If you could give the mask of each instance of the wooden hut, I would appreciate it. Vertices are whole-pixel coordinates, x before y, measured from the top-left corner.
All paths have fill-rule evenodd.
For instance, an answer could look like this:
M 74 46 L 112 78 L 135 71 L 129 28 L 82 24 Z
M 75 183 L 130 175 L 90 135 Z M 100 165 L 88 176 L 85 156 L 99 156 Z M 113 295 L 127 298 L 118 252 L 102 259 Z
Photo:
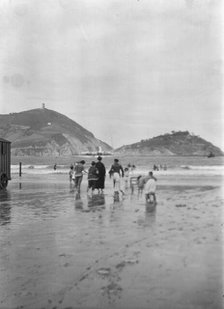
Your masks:
M 9 180 L 11 179 L 11 142 L 6 140 L 2 138 L 0 138 L 0 189 L 3 189 L 7 187 L 8 181 Z

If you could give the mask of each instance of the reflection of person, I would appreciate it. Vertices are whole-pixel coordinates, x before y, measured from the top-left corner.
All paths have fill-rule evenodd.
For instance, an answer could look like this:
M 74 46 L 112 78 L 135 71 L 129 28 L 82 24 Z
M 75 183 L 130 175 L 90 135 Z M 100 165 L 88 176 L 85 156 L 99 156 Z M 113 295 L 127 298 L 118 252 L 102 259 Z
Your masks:
M 96 183 L 98 178 L 98 174 L 99 174 L 97 167 L 96 169 L 96 165 L 95 161 L 92 161 L 91 166 L 88 171 L 88 184 L 87 193 L 89 189 L 92 189 L 92 193 L 96 187 Z
M 105 204 L 105 199 L 104 194 L 97 194 L 93 195 L 88 195 L 88 207 L 91 207 L 104 206 Z M 101 207 L 103 208 L 105 207 Z
M 153 198 L 153 202 L 156 202 L 156 193 L 155 195 L 156 189 L 156 183 L 157 179 L 153 176 L 153 172 L 149 172 L 149 177 L 145 185 L 145 197 L 147 202 L 150 202 L 151 200 L 151 195 Z
M 112 166 L 111 167 L 110 172 L 109 170 L 110 177 L 113 176 L 113 183 L 114 191 L 117 192 L 122 191 L 120 192 L 125 193 L 121 190 L 120 185 L 120 178 L 123 177 L 124 177 L 124 171 L 122 166 L 118 163 L 119 161 L 118 159 L 114 159 L 114 162 Z
M 78 193 L 80 192 L 76 193 L 75 198 L 75 205 L 76 209 L 82 209 L 83 207 L 83 203 L 81 199 L 80 193 Z
M 113 199 L 114 197 L 114 203 L 121 201 L 120 200 L 119 196 L 119 192 L 115 191 L 114 194 Z
M 83 176 L 83 172 L 85 172 L 84 167 L 85 162 L 86 161 L 82 160 L 75 166 L 74 170 L 75 182 L 75 187 L 78 191 L 79 193 L 80 191 L 80 189 Z
M 5 190 L 0 190 L 1 192 L 0 198 L 2 203 L 0 209 L 0 225 L 5 225 L 11 222 L 11 208 L 10 203 L 8 203 L 11 199 L 9 192 Z M 7 203 L 4 203 L 5 202 Z
M 98 156 L 97 160 L 99 161 L 97 162 L 96 163 L 96 167 L 99 173 L 98 174 L 98 179 L 96 183 L 96 189 L 98 189 L 100 193 L 100 191 L 100 189 L 102 194 L 105 186 L 105 182 L 106 170 L 104 164 L 101 162 L 102 158 L 101 156 Z

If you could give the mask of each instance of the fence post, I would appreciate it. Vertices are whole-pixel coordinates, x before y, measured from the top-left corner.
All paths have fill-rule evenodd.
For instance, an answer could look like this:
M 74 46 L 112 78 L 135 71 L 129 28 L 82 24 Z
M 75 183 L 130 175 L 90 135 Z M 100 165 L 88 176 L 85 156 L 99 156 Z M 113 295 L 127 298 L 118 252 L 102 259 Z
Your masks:
M 22 172 L 22 162 L 20 162 L 19 165 L 19 175 L 21 178 Z

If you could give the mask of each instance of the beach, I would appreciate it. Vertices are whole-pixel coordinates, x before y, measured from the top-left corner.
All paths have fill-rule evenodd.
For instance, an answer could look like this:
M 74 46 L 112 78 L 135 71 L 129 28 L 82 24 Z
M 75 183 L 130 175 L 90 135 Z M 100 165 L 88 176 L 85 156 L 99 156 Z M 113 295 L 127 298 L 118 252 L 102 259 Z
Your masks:
M 145 203 L 144 195 L 138 195 L 136 187 L 132 195 L 130 188 L 125 191 L 125 195 L 114 201 L 112 181 L 107 175 L 104 194 L 86 195 L 87 179 L 84 175 L 80 198 L 76 193 L 73 185 L 69 181 L 67 172 L 49 173 L 35 173 L 35 169 L 29 168 L 20 178 L 18 173 L 14 173 L 6 191 L 1 191 L 0 226 L 0 305 L 0 309 L 29 308 L 45 309 L 92 308 L 112 308 L 121 309 L 125 308 L 180 309 L 223 309 L 223 263 L 222 244 L 223 218 L 222 208 L 223 204 L 222 173 L 193 173 L 187 169 L 157 173 L 157 206 L 152 206 Z

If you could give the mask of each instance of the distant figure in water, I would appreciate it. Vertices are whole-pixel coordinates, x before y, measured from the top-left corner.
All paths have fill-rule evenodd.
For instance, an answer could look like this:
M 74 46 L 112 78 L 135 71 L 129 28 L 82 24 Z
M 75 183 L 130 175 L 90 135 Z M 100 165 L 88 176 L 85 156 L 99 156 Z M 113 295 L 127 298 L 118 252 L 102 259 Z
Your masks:
M 159 167 L 158 166 L 154 164 L 153 169 L 155 171 L 159 171 Z
M 124 193 L 121 189 L 120 185 L 121 179 L 121 177 L 124 177 L 124 171 L 122 165 L 121 166 L 118 162 L 120 161 L 118 159 L 114 159 L 114 162 L 110 169 L 109 173 L 110 177 L 113 177 L 113 183 L 114 193 L 119 194 L 119 191 L 122 192 L 123 195 Z
M 104 164 L 100 161 L 102 161 L 102 157 L 100 156 L 97 157 L 98 162 L 96 162 L 96 167 L 99 173 L 98 174 L 98 180 L 96 182 L 96 189 L 98 189 L 98 193 L 103 193 L 103 192 L 105 185 L 106 170 Z
M 149 177 L 145 185 L 145 194 L 146 202 L 151 202 L 151 195 L 153 198 L 153 202 L 156 203 L 156 193 L 155 195 L 156 189 L 156 182 L 157 180 L 155 176 L 154 178 L 153 172 L 149 172 Z
M 134 174 L 134 169 L 135 171 L 136 167 L 133 163 L 131 166 L 130 162 L 127 167 L 128 167 L 129 171 L 129 174 L 130 176 Z
M 70 167 L 69 174 L 69 178 L 71 184 L 72 181 L 73 174 L 74 172 L 74 168 L 72 164 Z
M 57 168 L 57 164 L 54 165 L 54 170 L 58 169 Z

